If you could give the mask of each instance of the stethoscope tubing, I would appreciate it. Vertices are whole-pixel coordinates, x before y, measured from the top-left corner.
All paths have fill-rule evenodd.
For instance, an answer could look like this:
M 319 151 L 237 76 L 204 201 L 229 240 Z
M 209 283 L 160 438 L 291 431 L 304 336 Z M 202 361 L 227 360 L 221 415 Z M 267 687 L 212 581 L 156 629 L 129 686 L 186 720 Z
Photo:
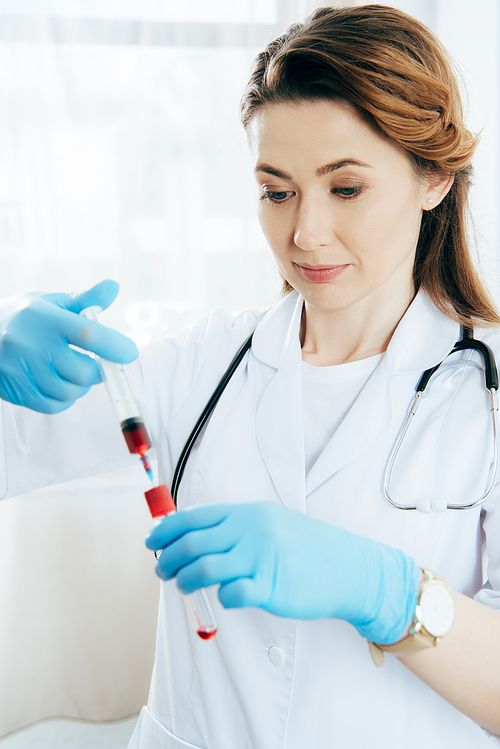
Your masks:
M 200 433 L 216 406 L 221 396 L 230 380 L 246 353 L 251 347 L 253 331 L 240 348 L 215 389 L 196 423 L 185 444 L 180 456 L 174 472 L 171 488 L 171 494 L 175 504 L 177 507 L 177 498 L 179 487 L 185 468 L 188 459 L 192 449 Z
M 490 394 L 490 407 L 493 437 L 493 444 L 494 456 L 487 486 L 482 496 L 465 505 L 449 503 L 441 509 L 448 509 L 459 510 L 472 509 L 483 504 L 491 493 L 495 484 L 498 468 L 498 400 L 497 396 L 498 384 L 498 373 L 493 352 L 488 345 L 473 338 L 472 330 L 468 328 L 462 328 L 462 338 L 455 345 L 447 356 L 462 350 L 477 350 L 484 360 L 484 369 L 485 385 Z M 384 477 L 384 495 L 388 502 L 394 507 L 401 510 L 418 510 L 417 505 L 402 505 L 390 497 L 389 488 L 393 467 L 407 432 L 420 404 L 422 396 L 433 375 L 438 371 L 447 357 L 439 364 L 425 371 L 420 378 L 415 388 L 416 392 L 389 458 Z
M 384 480 L 384 494 L 388 502 L 394 507 L 401 510 L 417 510 L 417 505 L 401 505 L 391 498 L 389 494 L 389 486 L 394 464 L 405 436 L 419 406 L 423 391 L 418 391 L 411 404 L 404 423 L 399 433 L 387 465 Z M 495 389 L 491 389 L 490 392 L 492 420 L 494 455 L 492 469 L 490 469 L 490 478 L 486 490 L 480 498 L 468 504 L 463 505 L 459 505 L 451 503 L 447 505 L 445 509 L 453 509 L 457 510 L 472 509 L 483 504 L 491 493 L 495 484 L 495 480 L 497 475 L 498 465 L 497 437 L 498 427 L 497 423 L 498 405 L 497 395 Z

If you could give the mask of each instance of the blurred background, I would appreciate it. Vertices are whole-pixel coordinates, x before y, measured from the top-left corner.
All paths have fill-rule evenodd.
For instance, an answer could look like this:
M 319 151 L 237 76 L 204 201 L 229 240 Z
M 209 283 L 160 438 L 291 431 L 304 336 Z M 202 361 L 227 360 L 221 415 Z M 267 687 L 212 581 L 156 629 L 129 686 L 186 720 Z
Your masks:
M 256 219 L 256 193 L 245 136 L 238 119 L 238 104 L 254 56 L 293 21 L 303 20 L 319 3 L 308 0 L 95 0 L 0 0 L 0 298 L 24 291 L 75 291 L 109 277 L 121 282 L 119 298 L 101 319 L 141 343 L 184 326 L 218 304 L 234 310 L 271 304 L 278 298 L 281 284 Z M 145 704 L 153 660 L 158 590 L 153 561 L 142 543 L 151 521 L 144 501 L 143 470 L 139 467 L 42 490 L 0 503 L 0 749 L 126 747 L 140 707 Z M 500 301 L 499 227 L 500 169 L 500 4 L 495 0 L 408 0 L 390 3 L 425 22 L 447 46 L 460 72 L 469 129 L 484 132 L 476 156 L 472 203 L 476 232 L 471 238 L 481 270 L 494 296 Z M 364 5 L 359 2 L 338 2 L 333 5 Z

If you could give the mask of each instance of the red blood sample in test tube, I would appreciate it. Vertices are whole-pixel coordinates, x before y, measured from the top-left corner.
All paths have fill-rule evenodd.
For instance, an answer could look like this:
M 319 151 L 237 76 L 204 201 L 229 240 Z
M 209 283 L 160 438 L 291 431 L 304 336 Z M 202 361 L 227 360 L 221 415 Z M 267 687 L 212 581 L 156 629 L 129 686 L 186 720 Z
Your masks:
M 216 636 L 216 630 L 214 629 L 205 629 L 201 628 L 197 630 L 197 633 L 201 639 L 205 640 L 209 640 Z
M 215 637 L 217 630 L 213 613 L 205 590 L 202 588 L 190 594 L 181 594 L 183 598 L 188 615 L 199 637 L 204 640 L 209 640 Z M 152 516 L 159 521 L 164 517 L 172 512 L 176 512 L 176 507 L 169 490 L 164 483 L 144 493 Z M 158 558 L 162 552 L 155 552 Z

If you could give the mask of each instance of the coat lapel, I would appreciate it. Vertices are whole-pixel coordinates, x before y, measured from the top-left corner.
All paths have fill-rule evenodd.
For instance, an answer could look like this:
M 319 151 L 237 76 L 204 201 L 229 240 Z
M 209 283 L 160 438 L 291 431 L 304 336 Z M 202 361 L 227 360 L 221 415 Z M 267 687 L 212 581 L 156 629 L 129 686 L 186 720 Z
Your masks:
M 302 409 L 302 390 L 300 360 L 298 365 L 294 362 L 296 353 L 292 352 L 276 373 L 265 393 L 258 408 L 256 419 L 257 439 L 260 451 L 277 490 L 284 504 L 289 508 L 305 512 L 305 466 Z
M 387 369 L 382 359 L 351 408 L 316 462 L 309 472 L 306 482 L 306 494 L 310 494 L 321 484 L 344 466 L 358 456 L 386 432 L 391 422 L 391 403 Z M 335 398 L 334 392 L 331 398 Z
M 305 469 L 302 410 L 301 353 L 299 332 L 303 301 L 297 293 L 291 293 L 272 310 L 258 327 L 254 335 L 252 349 L 257 358 L 267 364 L 269 381 L 257 410 L 256 419 L 256 435 L 260 452 L 282 501 L 290 509 L 305 512 Z

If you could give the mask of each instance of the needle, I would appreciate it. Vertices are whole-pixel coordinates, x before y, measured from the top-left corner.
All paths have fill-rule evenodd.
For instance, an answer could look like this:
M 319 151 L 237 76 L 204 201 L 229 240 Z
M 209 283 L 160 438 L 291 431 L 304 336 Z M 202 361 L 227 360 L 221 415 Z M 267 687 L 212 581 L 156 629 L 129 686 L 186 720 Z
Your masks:
M 147 457 L 146 453 L 140 457 L 141 460 L 143 464 L 144 468 L 150 479 L 152 483 L 154 483 L 154 479 L 152 470 Z

